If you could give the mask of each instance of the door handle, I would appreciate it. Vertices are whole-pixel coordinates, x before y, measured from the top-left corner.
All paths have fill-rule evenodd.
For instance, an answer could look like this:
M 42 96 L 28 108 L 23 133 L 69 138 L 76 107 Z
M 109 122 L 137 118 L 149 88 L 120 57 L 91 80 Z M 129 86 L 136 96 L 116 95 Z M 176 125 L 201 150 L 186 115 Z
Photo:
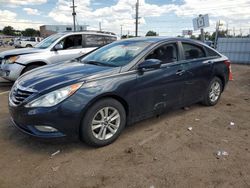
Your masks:
M 179 70 L 176 72 L 177 73 L 175 74 L 180 76 L 184 74 L 185 70 Z
M 204 64 L 208 64 L 208 65 L 213 63 L 213 61 L 206 61 L 202 63 Z

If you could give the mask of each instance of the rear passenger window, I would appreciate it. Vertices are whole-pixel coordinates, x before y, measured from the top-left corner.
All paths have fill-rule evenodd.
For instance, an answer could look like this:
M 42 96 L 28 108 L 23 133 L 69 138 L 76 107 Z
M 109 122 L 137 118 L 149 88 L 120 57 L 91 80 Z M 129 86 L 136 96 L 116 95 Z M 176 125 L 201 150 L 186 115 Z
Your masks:
M 105 45 L 104 36 L 100 35 L 85 35 L 85 47 L 100 47 L 104 45 Z
M 35 42 L 36 41 L 35 38 L 32 37 L 32 39 L 31 37 L 29 41 L 31 41 Z
M 204 50 L 200 47 L 195 45 L 186 43 L 182 43 L 183 48 L 185 57 L 186 60 L 195 59 L 199 58 L 206 57 Z
M 108 44 L 113 42 L 117 40 L 117 38 L 115 37 L 107 36 L 103 37 L 105 38 L 105 44 Z

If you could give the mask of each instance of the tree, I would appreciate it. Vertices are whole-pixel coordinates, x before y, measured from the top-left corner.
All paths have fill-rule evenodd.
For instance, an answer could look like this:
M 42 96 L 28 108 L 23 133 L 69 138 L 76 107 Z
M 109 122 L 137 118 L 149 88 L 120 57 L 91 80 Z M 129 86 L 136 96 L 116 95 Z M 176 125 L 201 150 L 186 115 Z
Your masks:
M 153 31 L 148 31 L 146 35 L 147 36 L 157 36 L 157 33 Z
M 14 35 L 14 28 L 11 26 L 7 26 L 5 27 L 4 27 L 2 31 L 4 33 L 2 34 L 9 35 Z
M 29 28 L 25 29 L 23 32 L 22 30 L 22 35 L 25 36 L 39 36 L 40 34 L 40 32 L 39 31 L 32 28 Z

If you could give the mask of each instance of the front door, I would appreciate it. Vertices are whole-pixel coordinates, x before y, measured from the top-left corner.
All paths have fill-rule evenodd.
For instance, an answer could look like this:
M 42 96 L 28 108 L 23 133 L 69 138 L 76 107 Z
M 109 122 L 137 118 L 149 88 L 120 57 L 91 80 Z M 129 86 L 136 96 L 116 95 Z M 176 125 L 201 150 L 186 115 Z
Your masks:
M 162 66 L 158 69 L 145 71 L 142 73 L 138 73 L 137 78 L 137 83 L 135 88 L 137 93 L 136 102 L 137 100 L 137 116 L 150 116 L 150 114 L 160 112 L 169 108 L 180 105 L 182 96 L 185 77 L 185 73 L 183 69 L 182 63 L 178 62 L 179 57 L 176 43 L 169 43 L 160 46 L 152 51 L 145 59 L 158 59 L 162 61 Z
M 85 51 L 83 47 L 82 35 L 78 34 L 79 35 L 71 35 L 64 38 L 57 44 L 62 44 L 63 49 L 59 50 L 53 50 L 49 53 L 51 53 L 51 55 L 49 59 L 51 63 L 55 63 L 64 61 L 72 59 L 79 57 L 84 54 L 85 54 Z

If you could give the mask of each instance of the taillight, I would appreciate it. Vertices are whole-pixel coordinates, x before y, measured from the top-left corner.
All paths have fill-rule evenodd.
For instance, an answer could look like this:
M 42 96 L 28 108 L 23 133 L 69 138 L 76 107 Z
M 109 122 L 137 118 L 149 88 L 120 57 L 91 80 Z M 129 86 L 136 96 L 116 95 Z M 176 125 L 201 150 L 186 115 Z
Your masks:
M 231 62 L 229 60 L 225 60 L 227 61 L 224 61 L 224 65 L 225 63 L 228 68 L 229 76 L 229 80 L 233 80 L 233 78 L 231 66 Z

